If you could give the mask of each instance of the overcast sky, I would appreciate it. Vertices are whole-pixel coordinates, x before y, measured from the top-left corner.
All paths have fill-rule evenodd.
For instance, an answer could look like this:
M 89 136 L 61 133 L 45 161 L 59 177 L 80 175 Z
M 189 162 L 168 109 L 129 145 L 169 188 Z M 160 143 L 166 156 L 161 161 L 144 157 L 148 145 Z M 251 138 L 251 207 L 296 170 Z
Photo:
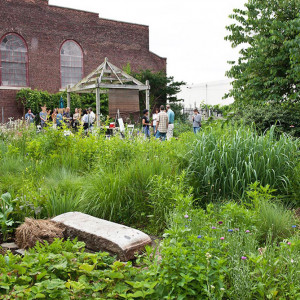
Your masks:
M 226 34 L 225 26 L 232 22 L 228 17 L 234 8 L 241 8 L 247 0 L 154 0 L 150 1 L 140 0 L 115 0 L 111 1 L 97 0 L 50 0 L 49 4 L 91 11 L 99 13 L 100 17 L 148 25 L 150 26 L 150 50 L 163 57 L 167 57 L 168 61 L 168 74 L 174 76 L 176 80 L 184 80 L 189 84 L 207 82 L 221 80 L 225 79 L 225 72 L 228 68 L 227 61 L 236 59 L 237 55 L 237 51 L 231 47 L 229 42 L 223 41 Z

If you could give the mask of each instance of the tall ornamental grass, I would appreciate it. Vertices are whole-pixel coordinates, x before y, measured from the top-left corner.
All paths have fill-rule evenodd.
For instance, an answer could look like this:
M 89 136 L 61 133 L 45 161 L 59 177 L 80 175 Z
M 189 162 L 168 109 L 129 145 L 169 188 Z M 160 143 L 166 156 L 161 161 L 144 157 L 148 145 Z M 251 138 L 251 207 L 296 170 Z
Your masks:
M 218 199 L 239 198 L 243 198 L 248 187 L 251 183 L 258 182 L 262 185 L 270 184 L 271 188 L 277 189 L 279 193 L 288 194 L 291 188 L 291 181 L 293 181 L 295 165 L 299 156 L 299 141 L 293 139 L 287 136 L 283 135 L 278 138 L 275 135 L 273 126 L 269 132 L 259 136 L 252 128 L 235 128 L 230 126 L 223 128 L 215 126 L 207 129 L 200 134 L 187 155 L 188 159 L 188 172 L 192 185 L 194 186 L 196 195 L 209 201 Z

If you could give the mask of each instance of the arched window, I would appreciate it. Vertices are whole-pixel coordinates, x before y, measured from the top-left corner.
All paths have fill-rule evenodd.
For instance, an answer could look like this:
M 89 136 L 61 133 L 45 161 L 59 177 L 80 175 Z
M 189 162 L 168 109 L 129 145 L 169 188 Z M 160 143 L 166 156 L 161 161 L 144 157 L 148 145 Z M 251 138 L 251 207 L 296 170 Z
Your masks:
M 2 86 L 12 86 L 23 87 L 28 85 L 28 72 L 27 63 L 28 65 L 27 47 L 23 39 L 18 35 L 13 33 L 9 33 L 2 38 L 0 44 L 0 81 Z
M 64 42 L 62 46 L 60 51 L 61 63 L 61 87 L 64 88 L 70 85 L 72 86 L 79 82 L 83 77 L 83 56 L 81 48 L 75 41 L 69 40 Z

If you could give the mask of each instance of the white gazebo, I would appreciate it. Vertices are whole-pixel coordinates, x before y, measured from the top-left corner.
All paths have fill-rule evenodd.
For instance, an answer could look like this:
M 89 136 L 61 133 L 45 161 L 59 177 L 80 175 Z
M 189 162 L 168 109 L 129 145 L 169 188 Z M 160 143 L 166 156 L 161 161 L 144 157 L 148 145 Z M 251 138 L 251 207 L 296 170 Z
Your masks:
M 145 85 L 119 68 L 110 63 L 106 57 L 104 61 L 101 65 L 75 85 L 72 87 L 68 85 L 67 92 L 67 106 L 70 107 L 70 103 L 71 99 L 70 94 L 74 92 L 75 93 L 91 93 L 91 92 L 96 94 L 96 104 L 97 126 L 101 125 L 100 124 L 100 93 L 107 93 L 107 90 L 115 89 L 130 90 L 139 92 L 140 91 L 146 91 L 146 107 L 149 111 L 149 104 L 150 90 L 149 81 L 147 80 Z

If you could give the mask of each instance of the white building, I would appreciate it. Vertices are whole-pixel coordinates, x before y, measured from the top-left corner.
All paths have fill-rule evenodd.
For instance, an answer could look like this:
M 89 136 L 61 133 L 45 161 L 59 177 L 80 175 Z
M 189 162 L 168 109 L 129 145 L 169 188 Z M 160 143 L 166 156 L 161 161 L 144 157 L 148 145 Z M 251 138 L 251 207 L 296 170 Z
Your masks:
M 199 108 L 200 104 L 215 105 L 227 105 L 233 103 L 233 98 L 222 99 L 227 92 L 231 89 L 230 80 L 222 80 L 218 81 L 210 82 L 198 84 L 191 84 L 186 86 L 182 88 L 182 92 L 178 95 L 178 99 L 179 98 L 185 99 L 183 104 L 185 108 L 192 108 L 196 107 Z

